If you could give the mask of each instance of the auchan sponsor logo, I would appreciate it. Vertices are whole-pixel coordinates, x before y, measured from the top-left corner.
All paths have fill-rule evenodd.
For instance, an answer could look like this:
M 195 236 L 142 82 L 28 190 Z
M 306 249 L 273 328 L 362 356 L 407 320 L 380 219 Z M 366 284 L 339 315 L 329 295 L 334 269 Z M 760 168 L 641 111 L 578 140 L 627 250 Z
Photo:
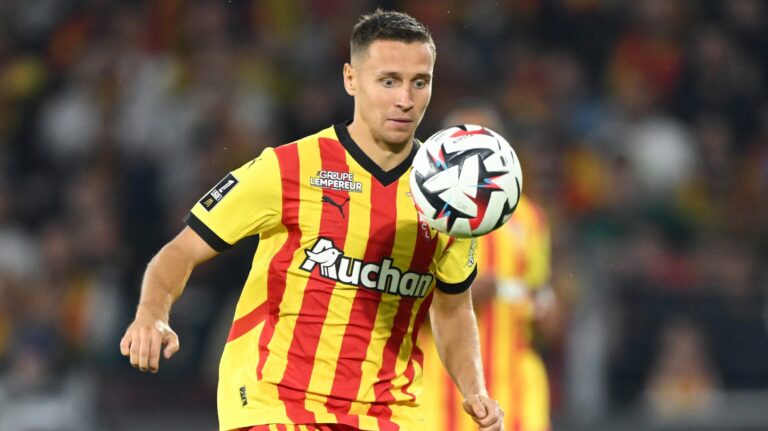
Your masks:
M 381 262 L 368 262 L 345 256 L 343 250 L 336 247 L 329 238 L 319 237 L 311 249 L 305 249 L 306 258 L 299 267 L 310 273 L 317 268 L 321 277 L 349 285 L 357 286 L 386 293 L 409 297 L 421 297 L 425 296 L 434 279 L 433 274 L 408 271 L 402 271 L 393 264 L 394 260 L 388 257 L 384 258 Z

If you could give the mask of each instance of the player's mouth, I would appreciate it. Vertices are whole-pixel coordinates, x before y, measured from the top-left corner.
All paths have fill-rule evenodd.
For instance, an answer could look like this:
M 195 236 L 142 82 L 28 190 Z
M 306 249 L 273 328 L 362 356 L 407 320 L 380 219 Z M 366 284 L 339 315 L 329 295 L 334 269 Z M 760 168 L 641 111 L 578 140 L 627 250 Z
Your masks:
M 409 127 L 413 124 L 413 120 L 405 118 L 393 118 L 388 120 L 388 121 L 396 127 L 399 127 L 404 128 Z

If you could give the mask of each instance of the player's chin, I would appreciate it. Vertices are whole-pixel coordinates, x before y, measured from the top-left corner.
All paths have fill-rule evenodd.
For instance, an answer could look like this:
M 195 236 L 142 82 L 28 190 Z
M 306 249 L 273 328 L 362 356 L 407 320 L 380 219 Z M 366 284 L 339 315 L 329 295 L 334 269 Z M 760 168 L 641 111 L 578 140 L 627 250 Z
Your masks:
M 388 128 L 385 133 L 385 138 L 388 143 L 395 145 L 400 145 L 408 143 L 412 138 L 414 134 L 415 128 L 415 123 L 411 123 L 406 127 L 398 127 Z

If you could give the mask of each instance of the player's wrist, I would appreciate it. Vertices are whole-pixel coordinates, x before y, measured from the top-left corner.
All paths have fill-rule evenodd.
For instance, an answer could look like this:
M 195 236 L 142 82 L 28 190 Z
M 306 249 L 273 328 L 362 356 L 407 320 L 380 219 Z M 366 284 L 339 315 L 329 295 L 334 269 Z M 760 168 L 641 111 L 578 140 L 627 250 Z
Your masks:
M 482 391 L 480 391 L 472 393 L 468 398 L 474 396 L 478 397 L 479 398 L 490 398 L 488 392 L 484 390 Z
M 463 392 L 465 397 L 463 398 L 468 399 L 474 396 L 481 397 L 487 397 L 489 396 L 486 388 L 481 386 L 474 386 L 476 387 L 471 387 L 470 389 Z
M 135 319 L 137 320 L 142 319 L 146 319 L 154 321 L 161 321 L 167 324 L 169 319 L 169 313 L 157 309 L 157 307 L 147 304 L 140 303 L 137 308 Z

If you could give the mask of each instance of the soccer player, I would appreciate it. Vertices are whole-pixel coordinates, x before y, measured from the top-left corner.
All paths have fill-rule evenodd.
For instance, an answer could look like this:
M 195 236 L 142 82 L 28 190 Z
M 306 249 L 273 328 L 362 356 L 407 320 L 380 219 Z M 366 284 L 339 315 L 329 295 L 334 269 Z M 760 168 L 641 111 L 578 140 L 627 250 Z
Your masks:
M 476 325 L 468 289 L 476 274 L 475 242 L 439 234 L 420 222 L 410 196 L 408 174 L 418 145 L 413 136 L 430 100 L 436 50 L 427 27 L 404 13 L 379 11 L 363 16 L 352 32 L 350 62 L 343 67 L 343 86 L 355 100 L 353 118 L 287 145 L 268 150 L 227 175 L 195 205 L 185 219 L 187 226 L 151 260 L 145 274 L 136 315 L 121 342 L 121 351 L 139 370 L 157 372 L 161 350 L 168 359 L 179 349 L 179 339 L 169 325 L 170 306 L 179 297 L 193 268 L 248 235 L 261 235 L 248 279 L 243 287 L 220 365 L 218 392 L 219 421 L 221 430 L 424 430 L 418 406 L 421 391 L 422 353 L 416 345 L 419 328 L 429 313 L 445 365 L 463 395 L 463 408 L 482 430 L 503 430 L 503 412 L 485 389 Z
M 530 199 L 523 196 L 508 223 L 487 235 L 480 237 L 477 258 L 482 264 L 472 287 L 473 301 L 476 311 L 486 383 L 490 394 L 498 400 L 505 413 L 505 429 L 515 431 L 544 431 L 550 429 L 548 380 L 540 355 L 531 346 L 531 326 L 535 313 L 551 310 L 553 297 L 548 287 L 550 271 L 550 244 L 548 223 L 543 211 Z M 419 337 L 425 353 L 424 364 L 424 385 L 429 388 L 422 400 L 428 429 L 451 431 L 475 430 L 476 426 L 465 418 L 454 413 L 461 399 L 448 375 L 435 364 L 439 362 L 429 330 L 425 329 Z M 504 135 L 500 116 L 493 106 L 483 101 L 476 100 L 463 103 L 446 116 L 445 125 L 474 124 L 485 126 Z

